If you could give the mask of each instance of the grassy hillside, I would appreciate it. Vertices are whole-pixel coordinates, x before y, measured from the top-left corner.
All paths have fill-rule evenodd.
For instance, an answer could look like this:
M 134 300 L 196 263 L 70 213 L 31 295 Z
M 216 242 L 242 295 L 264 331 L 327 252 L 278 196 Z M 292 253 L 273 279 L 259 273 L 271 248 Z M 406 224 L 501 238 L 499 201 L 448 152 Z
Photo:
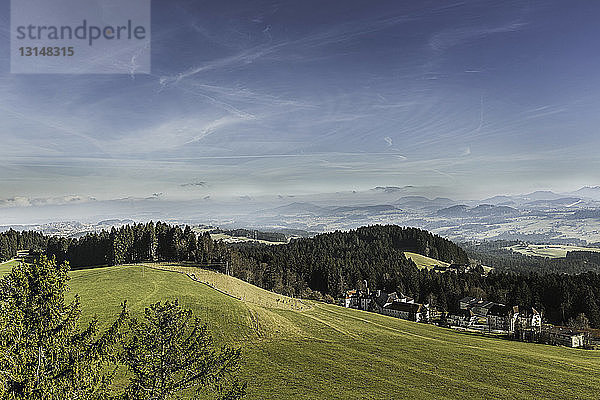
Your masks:
M 146 263 L 144 265 L 168 271 L 172 271 L 182 273 L 188 275 L 191 279 L 204 284 L 221 291 L 247 303 L 258 305 L 268 308 L 288 309 L 301 311 L 305 309 L 311 308 L 308 303 L 299 299 L 295 299 L 272 292 L 247 283 L 237 278 L 229 276 L 213 271 L 194 267 L 182 266 L 180 264 L 166 263 Z
M 565 258 L 568 251 L 585 251 L 600 252 L 600 248 L 585 247 L 565 245 L 544 245 L 522 244 L 507 247 L 507 249 L 529 256 L 536 256 L 554 258 Z
M 435 266 L 446 267 L 450 265 L 450 263 L 445 262 L 425 256 L 416 253 L 410 252 L 404 252 L 406 259 L 411 258 L 414 263 L 416 264 L 419 269 L 431 269 L 435 267 Z M 483 266 L 484 273 L 489 273 L 493 268 L 487 266 Z
M 249 383 L 250 399 L 387 399 L 391 398 L 428 399 L 434 398 L 489 399 L 582 399 L 593 398 L 600 390 L 600 352 L 579 350 L 515 342 L 456 333 L 442 328 L 395 319 L 390 317 L 317 303 L 299 311 L 291 300 L 222 275 L 194 270 L 197 278 L 218 286 L 244 301 L 222 293 L 181 273 L 164 271 L 146 266 L 122 266 L 87 270 L 72 271 L 70 285 L 73 293 L 80 293 L 85 316 L 96 314 L 102 317 L 116 315 L 121 301 L 126 298 L 135 315 L 151 302 L 177 297 L 208 324 L 218 342 L 238 343 L 244 347 L 245 359 L 244 377 Z
M 424 268 L 431 269 L 435 267 L 435 266 L 446 267 L 450 265 L 449 263 L 445 262 L 412 252 L 404 252 L 406 258 L 411 258 L 414 263 L 415 263 L 420 270 Z
M 255 242 L 263 244 L 272 245 L 280 245 L 285 242 L 274 242 L 265 240 L 255 239 L 243 236 L 232 236 L 227 234 L 221 233 L 217 233 L 215 234 L 211 234 L 211 239 L 217 241 L 222 240 L 228 243 L 238 243 Z
M 13 259 L 0 264 L 0 277 L 1 277 L 7 274 L 11 271 L 12 267 L 18 264 L 19 264 L 20 260 Z

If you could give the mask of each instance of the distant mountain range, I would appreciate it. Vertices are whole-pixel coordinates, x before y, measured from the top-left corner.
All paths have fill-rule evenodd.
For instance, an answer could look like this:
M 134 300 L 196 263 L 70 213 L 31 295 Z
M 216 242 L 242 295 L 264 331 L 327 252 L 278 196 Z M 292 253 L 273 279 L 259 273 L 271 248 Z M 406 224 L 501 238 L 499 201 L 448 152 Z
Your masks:
M 229 229 L 254 228 L 266 231 L 279 231 L 286 229 L 315 232 L 352 229 L 360 226 L 378 224 L 393 224 L 423 228 L 454 240 L 515 239 L 560 242 L 600 242 L 600 186 L 586 186 L 572 192 L 535 191 L 530 193 L 511 195 L 502 194 L 481 200 L 454 198 L 435 187 L 401 186 L 380 186 L 368 190 L 302 195 L 238 196 L 221 199 L 213 195 L 209 200 L 171 200 L 163 198 L 143 199 L 128 199 L 74 203 L 55 205 L 1 208 L 5 225 L 1 229 L 32 229 L 74 237 L 82 234 L 138 221 L 161 220 L 172 223 L 203 224 Z M 21 224 L 24 216 L 35 217 L 36 225 Z M 50 217 L 58 221 L 86 221 L 46 223 Z
M 263 212 L 279 215 L 298 214 L 310 214 L 316 216 L 321 216 L 334 215 L 346 213 L 363 213 L 368 215 L 381 213 L 388 211 L 398 211 L 398 208 L 392 205 L 388 205 L 384 204 L 380 205 L 368 205 L 346 206 L 329 206 L 323 207 L 307 202 L 295 202 L 269 210 L 264 210 Z
M 575 196 L 596 200 L 600 201 L 600 186 L 587 186 L 571 193 Z
M 456 201 L 448 198 L 444 198 L 438 197 L 433 199 L 429 199 L 423 196 L 406 196 L 398 199 L 394 204 L 402 208 L 413 209 L 413 208 L 422 209 L 429 209 L 431 210 L 438 209 L 441 207 L 448 207 L 452 205 L 456 204 Z
M 520 205 L 575 205 L 576 203 L 588 201 L 600 201 L 600 186 L 593 187 L 584 187 L 576 191 L 563 193 L 557 193 L 550 191 L 536 191 L 531 193 L 519 195 L 501 195 L 488 198 L 481 201 L 482 204 L 503 205 L 511 206 Z
M 538 242 L 567 243 L 600 242 L 600 229 L 596 229 L 600 221 L 600 187 L 585 187 L 573 192 L 557 193 L 550 191 L 538 191 L 516 195 L 500 195 L 481 200 L 457 200 L 447 197 L 428 197 L 419 193 L 418 187 L 403 187 L 387 186 L 374 188 L 366 192 L 337 193 L 333 195 L 297 196 L 303 200 L 263 210 L 250 222 L 258 226 L 285 226 L 316 231 L 329 231 L 337 229 L 348 229 L 376 223 L 393 223 L 401 225 L 421 227 L 456 240 L 502 239 L 507 238 L 529 240 L 534 236 Z
M 499 206 L 487 204 L 483 204 L 473 207 L 469 207 L 465 205 L 457 205 L 442 209 L 436 212 L 437 215 L 448 217 L 459 217 L 457 218 L 471 217 L 498 216 L 515 215 L 519 214 L 519 210 L 506 206 Z

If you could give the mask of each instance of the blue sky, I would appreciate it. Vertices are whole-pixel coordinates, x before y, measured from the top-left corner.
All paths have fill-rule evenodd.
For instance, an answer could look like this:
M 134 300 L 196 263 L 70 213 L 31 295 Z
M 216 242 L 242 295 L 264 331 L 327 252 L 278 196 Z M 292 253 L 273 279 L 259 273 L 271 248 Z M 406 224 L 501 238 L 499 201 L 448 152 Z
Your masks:
M 102 199 L 157 196 L 172 199 L 271 194 L 300 194 L 410 185 L 441 188 L 440 193 L 464 198 L 547 189 L 565 191 L 599 183 L 600 50 L 598 46 L 600 3 L 587 1 L 255 1 L 154 1 L 152 5 L 152 75 L 21 75 L 9 73 L 9 1 L 0 0 L 0 202 L 5 205 L 27 205 L 33 199 L 63 202 L 75 197 Z

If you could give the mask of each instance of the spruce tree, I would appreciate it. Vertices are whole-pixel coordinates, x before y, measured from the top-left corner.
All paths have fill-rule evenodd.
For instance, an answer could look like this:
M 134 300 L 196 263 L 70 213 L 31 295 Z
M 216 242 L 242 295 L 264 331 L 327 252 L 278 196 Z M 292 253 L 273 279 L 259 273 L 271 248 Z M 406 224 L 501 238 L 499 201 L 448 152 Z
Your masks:
M 122 327 L 127 317 L 125 306 L 116 320 L 108 330 L 99 335 L 98 323 L 95 317 L 83 331 L 78 326 L 80 314 L 79 298 L 67 304 L 64 297 L 67 286 L 69 265 L 65 263 L 57 266 L 54 260 L 43 257 L 31 264 L 22 263 L 0 281 L 0 397 L 4 399 L 107 399 L 107 391 L 111 378 L 109 366 Z
M 123 351 L 122 362 L 127 365 L 132 376 L 124 397 L 128 399 L 143 399 L 164 400 L 172 398 L 183 391 L 197 395 L 210 394 L 210 398 L 233 400 L 243 397 L 245 393 L 245 384 L 240 384 L 236 377 L 240 365 L 241 353 L 239 349 L 224 346 L 216 350 L 206 325 L 201 325 L 197 318 L 193 318 L 192 312 L 181 307 L 177 301 L 153 304 L 145 310 L 144 318 L 130 320 L 130 332 Z

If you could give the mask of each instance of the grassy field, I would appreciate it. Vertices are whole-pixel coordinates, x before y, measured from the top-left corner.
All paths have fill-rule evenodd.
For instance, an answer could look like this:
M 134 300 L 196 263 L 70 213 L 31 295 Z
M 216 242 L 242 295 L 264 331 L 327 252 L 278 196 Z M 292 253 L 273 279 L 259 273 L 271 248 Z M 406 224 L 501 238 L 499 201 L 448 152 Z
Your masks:
M 522 244 L 507 247 L 507 249 L 529 256 L 536 256 L 554 258 L 565 258 L 568 251 L 589 251 L 600 252 L 600 248 L 583 247 L 564 245 L 544 245 Z
M 273 245 L 279 245 L 285 242 L 274 242 L 263 240 L 256 240 L 252 238 L 244 236 L 233 236 L 223 233 L 210 233 L 211 239 L 217 241 L 221 240 L 228 243 L 234 243 L 257 242 L 262 244 Z M 197 233 L 201 235 L 205 233 L 213 230 L 215 228 L 201 228 L 197 227 L 192 229 Z
M 184 306 L 191 308 L 211 329 L 216 342 L 240 345 L 244 350 L 243 378 L 249 383 L 249 399 L 483 399 L 594 399 L 600 391 L 600 352 L 507 341 L 502 339 L 463 334 L 434 326 L 414 323 L 376 314 L 325 304 L 292 299 L 257 288 L 242 281 L 213 272 L 166 264 L 149 264 L 71 271 L 70 295 L 80 294 L 85 321 L 95 314 L 106 322 L 118 315 L 120 303 L 126 299 L 133 315 L 140 315 L 145 306 L 157 301 L 178 298 Z M 2 265 L 0 271 L 7 271 L 10 266 Z M 181 271 L 193 274 L 197 282 Z
M 221 240 L 228 243 L 236 243 L 255 242 L 263 244 L 272 245 L 280 245 L 286 242 L 274 242 L 263 240 L 259 240 L 242 236 L 233 236 L 221 233 L 217 234 L 211 234 L 211 238 L 216 241 Z
M 18 265 L 20 261 L 15 259 L 13 259 L 0 264 L 0 278 L 10 272 L 13 266 Z
M 420 269 L 425 269 L 423 268 L 431 269 L 435 267 L 435 266 L 446 267 L 450 265 L 449 263 L 435 259 L 415 253 L 409 252 L 404 252 L 406 258 L 411 258 L 416 265 Z M 483 265 L 484 272 L 488 273 L 494 268 Z
M 435 266 L 446 267 L 450 265 L 449 263 L 445 262 L 415 253 L 409 252 L 404 252 L 405 258 L 411 258 L 414 263 L 415 263 L 420 270 L 424 268 L 431 269 L 435 267 Z
M 86 317 L 96 314 L 103 320 L 118 314 L 120 301 L 127 299 L 132 312 L 139 315 L 145 306 L 155 301 L 177 298 L 205 321 L 212 330 L 217 342 L 243 345 L 245 357 L 244 377 L 249 385 L 249 399 L 386 399 L 395 398 L 418 399 L 508 399 L 594 399 L 600 391 L 600 352 L 522 343 L 458 333 L 445 329 L 325 304 L 306 302 L 308 307 L 298 310 L 292 301 L 286 303 L 281 296 L 259 289 L 241 281 L 211 272 L 194 271 L 195 277 L 230 293 L 226 295 L 183 274 L 140 265 L 112 267 L 71 272 L 71 292 L 80 294 Z M 162 264 L 161 268 L 178 268 Z
M 188 275 L 194 280 L 231 295 L 237 299 L 256 305 L 268 308 L 274 308 L 300 311 L 311 308 L 307 302 L 274 293 L 252 285 L 248 284 L 242 280 L 213 271 L 194 267 L 182 266 L 180 264 L 164 263 L 158 264 L 143 264 L 147 266 L 164 270 L 178 272 Z

